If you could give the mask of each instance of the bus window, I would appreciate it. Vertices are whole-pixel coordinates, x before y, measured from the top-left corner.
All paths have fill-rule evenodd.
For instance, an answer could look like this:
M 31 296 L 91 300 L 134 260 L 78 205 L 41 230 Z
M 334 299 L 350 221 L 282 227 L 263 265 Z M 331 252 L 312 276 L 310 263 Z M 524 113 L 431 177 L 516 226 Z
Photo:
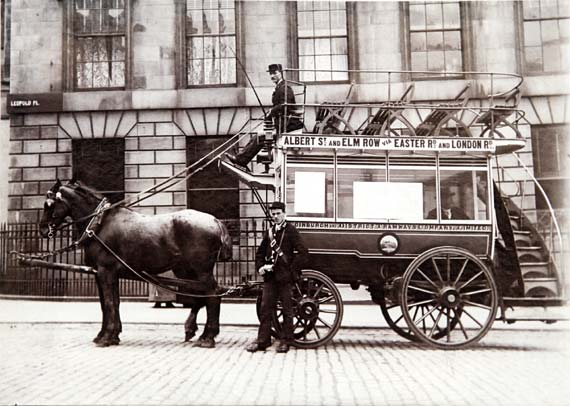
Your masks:
M 435 166 L 418 166 L 394 165 L 390 164 L 389 179 L 391 183 L 398 185 L 400 192 L 396 191 L 394 195 L 390 197 L 399 208 L 396 219 L 411 221 L 416 221 L 429 218 L 428 213 L 436 207 L 436 170 Z
M 353 165 L 339 165 L 337 170 L 338 184 L 338 217 L 345 219 L 368 218 L 383 218 L 383 212 L 377 207 L 377 202 L 385 197 L 383 196 L 376 197 L 374 189 L 386 183 L 386 175 L 385 168 L 381 166 Z
M 488 194 L 487 171 L 467 168 L 441 168 L 440 175 L 441 182 L 440 189 L 440 193 L 441 210 L 439 214 L 442 220 L 488 220 L 489 216 L 488 211 Z M 429 217 L 435 219 L 438 214 L 436 210 L 431 210 Z
M 303 217 L 333 218 L 334 213 L 333 190 L 333 166 L 309 165 L 296 164 L 287 166 L 286 193 L 286 202 L 289 215 Z

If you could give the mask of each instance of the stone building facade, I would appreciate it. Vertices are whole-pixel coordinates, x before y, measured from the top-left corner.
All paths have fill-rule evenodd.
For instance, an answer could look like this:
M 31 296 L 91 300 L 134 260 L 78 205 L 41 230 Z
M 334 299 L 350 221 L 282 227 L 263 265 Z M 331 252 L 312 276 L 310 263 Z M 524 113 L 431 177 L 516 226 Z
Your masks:
M 443 68 L 457 71 L 518 73 L 525 77 L 521 107 L 526 113 L 523 132 L 529 141 L 520 158 L 538 176 L 557 209 L 570 206 L 563 190 L 568 180 L 569 65 L 568 6 L 565 1 L 486 1 L 430 3 L 376 1 L 340 2 L 129 0 L 3 0 L 4 25 L 9 24 L 10 37 L 4 37 L 4 66 L 9 65 L 9 101 L 31 102 L 8 106 L 9 119 L 8 222 L 38 222 L 46 191 L 56 179 L 69 180 L 75 175 L 116 196 L 129 197 L 175 174 L 239 130 L 249 118 L 262 115 L 256 96 L 269 105 L 273 88 L 265 69 L 272 62 L 295 68 L 312 67 L 330 69 L 330 76 L 308 80 L 308 103 L 343 98 L 351 81 L 359 83 L 352 102 L 369 103 L 385 100 L 387 76 L 353 72 L 335 78 L 334 69 L 411 71 L 428 70 L 435 74 L 418 77 L 405 73 L 391 75 L 391 82 L 416 82 L 414 100 L 432 101 L 449 100 L 472 77 L 468 74 L 443 78 L 435 73 Z M 148 213 L 160 213 L 189 207 L 209 209 L 222 218 L 253 217 L 262 215 L 247 187 L 236 180 L 219 180 L 214 167 L 198 182 L 184 182 L 139 204 L 136 209 Z M 505 156 L 500 165 L 509 170 L 514 189 L 529 181 L 520 164 Z M 476 92 L 470 103 L 484 103 Z M 525 193 L 535 194 L 533 185 Z

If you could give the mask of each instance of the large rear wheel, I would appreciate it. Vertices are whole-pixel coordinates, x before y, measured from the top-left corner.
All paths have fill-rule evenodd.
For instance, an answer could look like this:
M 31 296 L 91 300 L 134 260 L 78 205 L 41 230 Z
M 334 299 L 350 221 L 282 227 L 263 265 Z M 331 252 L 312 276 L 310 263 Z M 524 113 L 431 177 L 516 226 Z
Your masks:
M 464 348 L 477 342 L 486 335 L 495 320 L 498 304 L 498 291 L 491 271 L 478 257 L 463 249 L 455 247 L 439 247 L 427 251 L 415 259 L 408 267 L 403 276 L 401 296 L 401 306 L 403 315 L 413 335 L 423 342 L 438 348 L 449 349 Z

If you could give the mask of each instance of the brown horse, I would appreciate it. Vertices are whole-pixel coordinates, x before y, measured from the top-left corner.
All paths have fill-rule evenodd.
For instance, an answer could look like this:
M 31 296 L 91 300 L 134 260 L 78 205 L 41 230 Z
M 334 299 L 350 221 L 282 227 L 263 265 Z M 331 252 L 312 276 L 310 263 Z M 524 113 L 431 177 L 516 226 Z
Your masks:
M 193 210 L 184 210 L 173 213 L 150 216 L 141 214 L 121 206 L 108 208 L 89 225 L 104 196 L 74 181 L 62 186 L 59 181 L 48 191 L 40 226 L 41 236 L 50 236 L 70 216 L 74 221 L 76 235 L 84 236 L 87 226 L 97 237 L 83 238 L 81 243 L 85 254 L 85 263 L 96 270 L 96 279 L 102 312 L 102 328 L 93 341 L 99 346 L 117 345 L 122 328 L 119 311 L 119 278 L 134 279 L 139 278 L 117 259 L 111 251 L 138 273 L 142 270 L 149 275 L 156 275 L 172 269 L 178 278 L 199 282 L 199 291 L 194 292 L 207 297 L 197 297 L 191 304 L 191 312 L 185 324 L 185 341 L 189 341 L 197 331 L 196 317 L 200 307 L 207 306 L 207 322 L 197 345 L 209 348 L 215 347 L 214 337 L 219 333 L 219 319 L 221 298 L 216 294 L 219 290 L 213 274 L 214 265 L 218 259 L 225 260 L 231 257 L 231 240 L 225 225 L 211 215 Z

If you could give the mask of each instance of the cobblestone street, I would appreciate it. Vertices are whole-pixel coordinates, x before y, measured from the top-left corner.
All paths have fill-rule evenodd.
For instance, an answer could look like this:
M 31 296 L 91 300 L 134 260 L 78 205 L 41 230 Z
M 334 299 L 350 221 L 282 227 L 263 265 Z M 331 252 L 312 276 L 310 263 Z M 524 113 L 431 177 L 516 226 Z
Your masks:
M 209 405 L 513 405 L 565 405 L 570 397 L 570 352 L 567 345 L 568 332 L 566 323 L 549 326 L 534 323 L 530 329 L 495 328 L 476 346 L 469 350 L 449 351 L 435 350 L 406 341 L 388 329 L 341 329 L 332 344 L 313 350 L 292 350 L 286 354 L 277 354 L 272 347 L 267 352 L 251 354 L 243 350 L 256 333 L 256 328 L 244 326 L 222 326 L 216 349 L 209 350 L 182 343 L 182 327 L 178 325 L 125 324 L 120 347 L 98 348 L 91 342 L 100 325 L 93 323 L 5 323 L 0 324 L 2 377 L 0 381 L 0 404 L 69 405 L 149 405 L 154 404 L 177 405 L 186 404 Z

